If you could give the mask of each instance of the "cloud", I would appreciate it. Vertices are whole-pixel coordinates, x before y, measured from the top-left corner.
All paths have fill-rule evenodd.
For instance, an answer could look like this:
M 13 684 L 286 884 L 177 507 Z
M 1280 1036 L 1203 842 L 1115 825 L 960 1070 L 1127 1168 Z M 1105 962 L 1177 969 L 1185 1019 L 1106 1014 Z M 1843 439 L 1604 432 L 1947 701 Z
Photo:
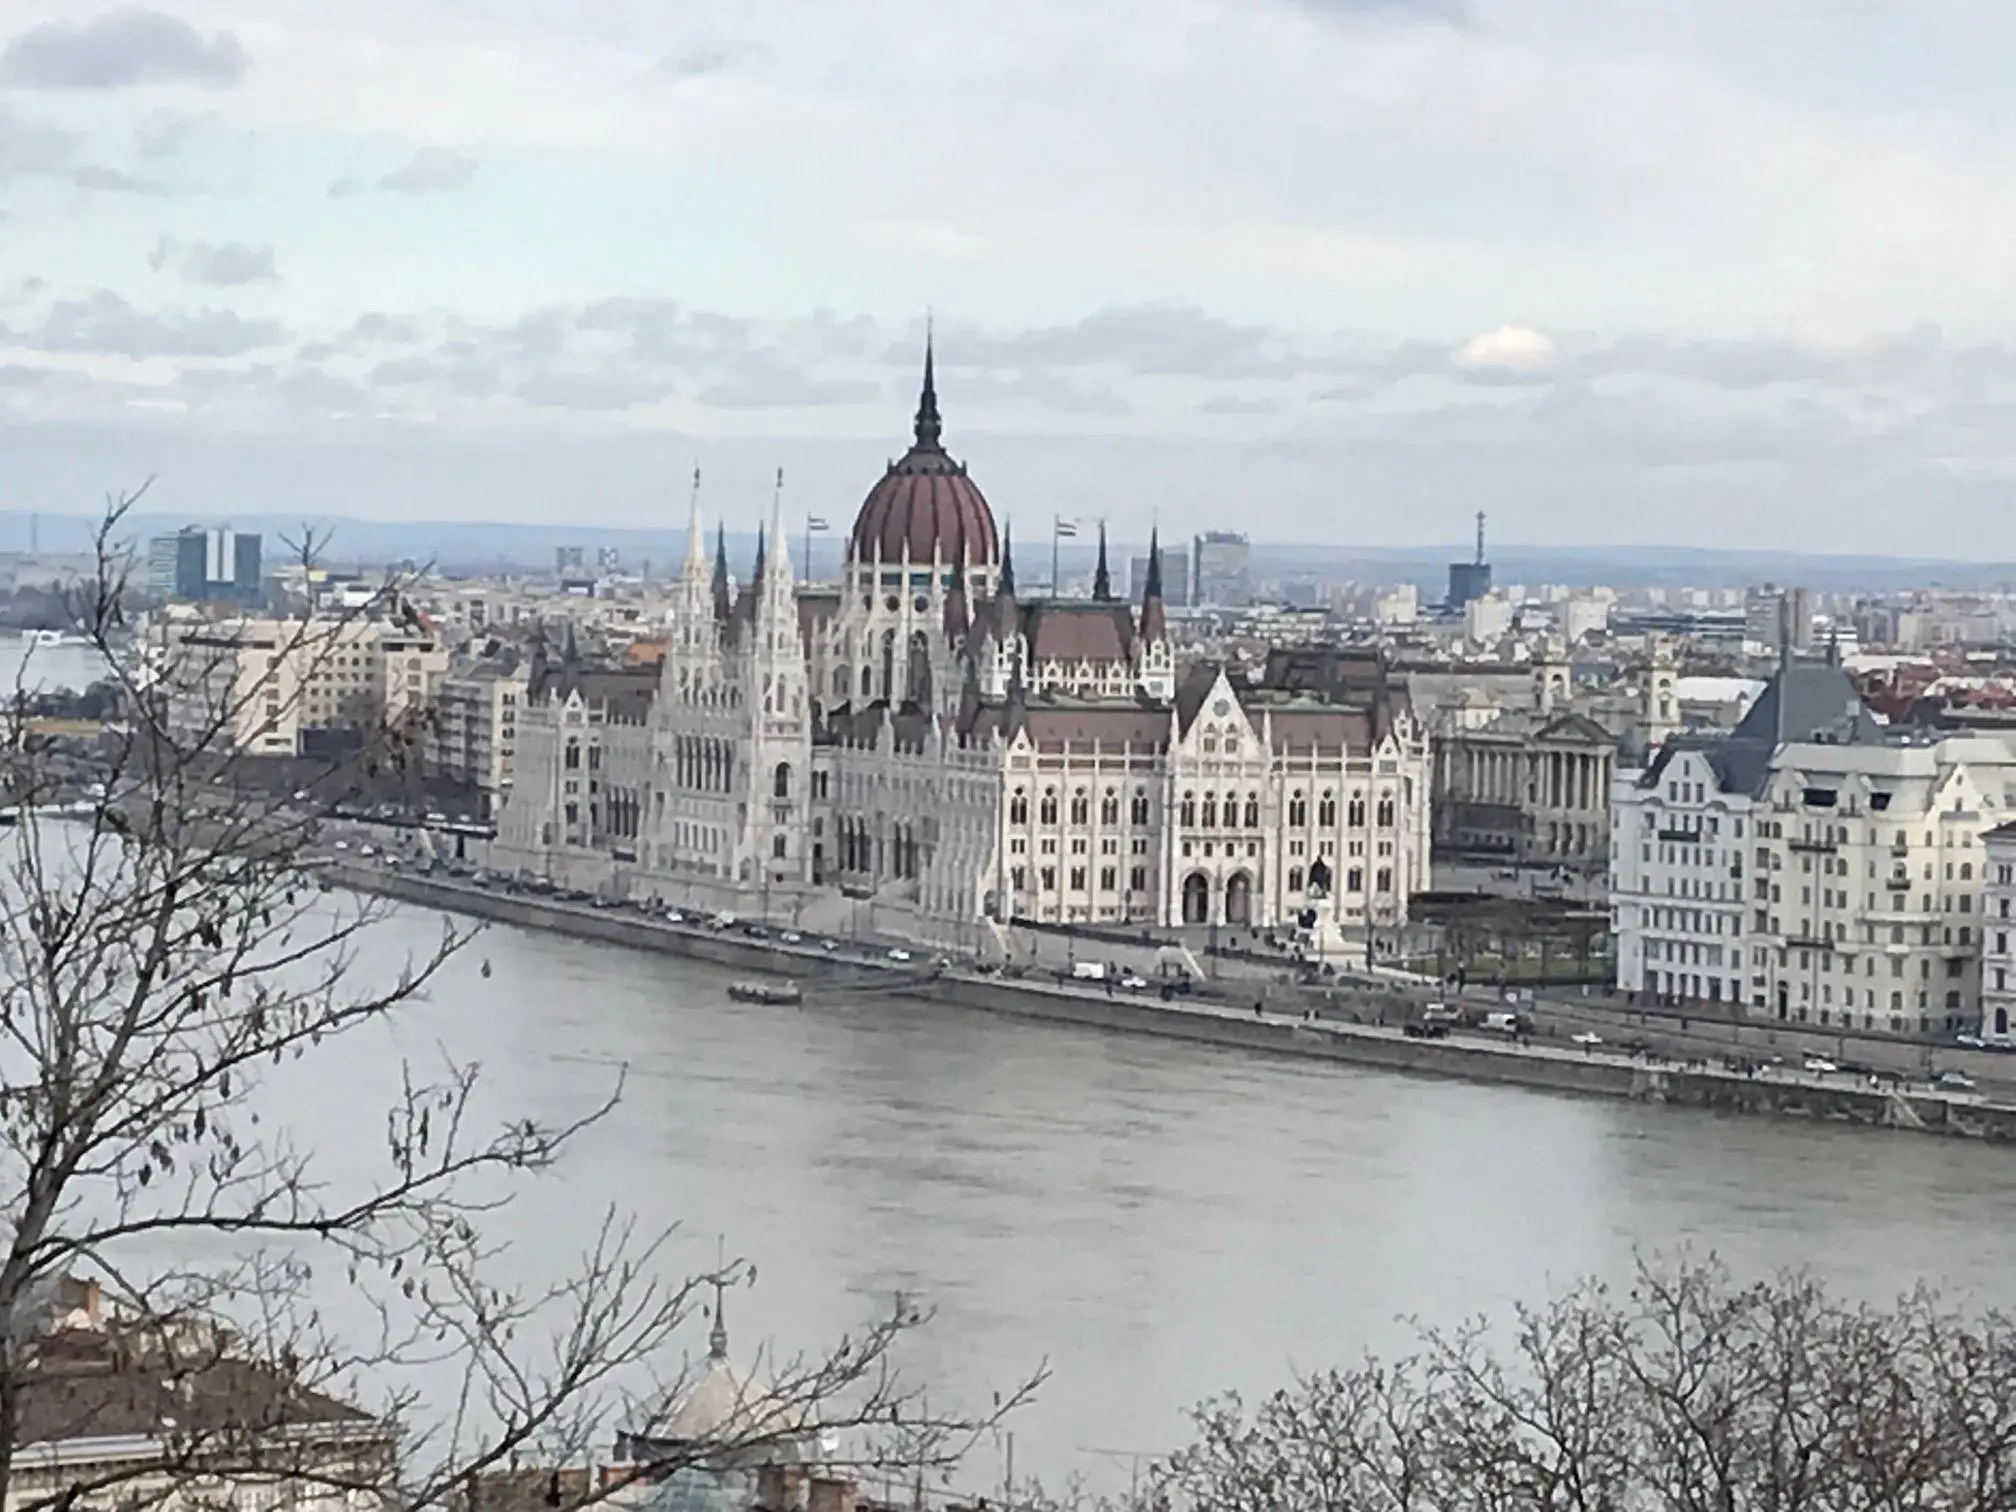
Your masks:
M 378 188 L 391 192 L 414 194 L 446 192 L 464 188 L 473 180 L 478 168 L 477 161 L 446 147 L 427 147 L 421 149 L 403 166 L 387 174 L 378 181 Z
M 15 178 L 54 173 L 67 169 L 79 144 L 79 138 L 73 133 L 23 115 L 0 102 L 0 183 Z
M 1546 335 L 1526 327 L 1506 326 L 1472 337 L 1454 355 L 1454 366 L 1472 381 L 1491 382 L 1530 382 L 1544 379 L 1555 360 L 1556 344 Z
M 1470 8 L 1465 0 L 1297 0 L 1303 9 L 1325 18 L 1370 19 L 1409 19 L 1467 25 L 1471 22 Z
M 670 83 L 709 77 L 724 73 L 751 54 L 751 49 L 733 44 L 710 44 L 680 50 L 666 55 L 652 70 L 655 76 Z
M 43 90 L 115 90 L 141 86 L 179 83 L 217 89 L 238 85 L 249 69 L 249 58 L 235 34 L 224 30 L 206 37 L 180 18 L 140 7 L 124 7 L 83 22 L 46 21 L 16 36 L 0 52 L 0 85 Z
M 166 186 L 159 181 L 107 166 L 91 164 L 78 166 L 68 172 L 67 177 L 76 187 L 104 192 L 156 196 L 167 193 Z
M 1141 375 L 1235 377 L 1287 376 L 1306 370 L 1308 363 L 1280 334 L 1262 326 L 1235 324 L 1190 305 L 1109 306 L 1068 324 L 1039 327 L 1007 335 L 950 328 L 940 346 L 941 360 L 956 365 L 982 367 L 1045 365 L 1074 367 L 1111 364 Z M 915 359 L 899 351 L 891 352 L 891 361 Z
M 213 286 L 228 287 L 278 281 L 276 254 L 271 246 L 256 246 L 235 242 L 213 244 L 199 240 L 190 247 L 182 263 L 183 275 L 192 281 Z
M 1277 414 L 1283 409 L 1279 400 L 1261 396 L 1239 395 L 1220 395 L 1207 399 L 1197 407 L 1201 413 L 1220 416 L 1256 416 Z
M 752 353 L 735 364 L 722 379 L 703 388 L 697 397 L 702 405 L 716 409 L 774 409 L 819 407 L 865 403 L 878 397 L 882 389 L 866 379 L 828 377 L 790 367 L 772 353 Z
M 31 349 L 55 353 L 116 355 L 130 357 L 230 358 L 278 345 L 285 335 L 276 321 L 247 319 L 229 311 L 206 309 L 191 313 L 173 311 L 149 313 L 137 309 L 113 291 L 100 290 L 84 298 L 56 302 L 34 329 L 11 332 L 14 341 Z

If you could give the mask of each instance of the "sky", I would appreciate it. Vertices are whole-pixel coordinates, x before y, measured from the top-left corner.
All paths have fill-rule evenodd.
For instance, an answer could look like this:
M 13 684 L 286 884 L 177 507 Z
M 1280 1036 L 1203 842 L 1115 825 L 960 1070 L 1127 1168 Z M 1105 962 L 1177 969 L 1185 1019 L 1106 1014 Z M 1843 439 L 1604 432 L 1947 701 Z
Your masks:
M 685 518 L 697 466 L 703 512 L 736 524 L 765 516 L 779 466 L 790 511 L 845 522 L 908 432 L 928 319 L 948 441 L 1001 514 L 1040 539 L 1054 516 L 1106 519 L 1122 537 L 1234 527 L 1261 539 L 1392 545 L 1464 541 L 1480 508 L 1497 539 L 2016 558 L 2016 302 L 2008 251 L 2016 242 L 2016 7 L 2003 0 L 1388 0 L 452 0 L 172 0 L 158 7 L 0 0 L 0 508 L 76 513 L 149 479 L 150 507 L 213 520 L 241 511 L 640 525 Z

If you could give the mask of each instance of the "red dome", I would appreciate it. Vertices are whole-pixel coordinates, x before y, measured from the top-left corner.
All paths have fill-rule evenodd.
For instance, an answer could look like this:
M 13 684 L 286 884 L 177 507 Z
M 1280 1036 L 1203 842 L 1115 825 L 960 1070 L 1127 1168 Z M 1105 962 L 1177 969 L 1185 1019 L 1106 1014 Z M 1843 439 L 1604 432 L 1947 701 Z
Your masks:
M 927 347 L 924 382 L 913 446 L 870 491 L 856 518 L 849 541 L 849 560 L 922 563 L 963 561 L 968 566 L 995 566 L 1001 557 L 991 509 L 961 464 L 948 455 L 941 444 L 931 350 Z

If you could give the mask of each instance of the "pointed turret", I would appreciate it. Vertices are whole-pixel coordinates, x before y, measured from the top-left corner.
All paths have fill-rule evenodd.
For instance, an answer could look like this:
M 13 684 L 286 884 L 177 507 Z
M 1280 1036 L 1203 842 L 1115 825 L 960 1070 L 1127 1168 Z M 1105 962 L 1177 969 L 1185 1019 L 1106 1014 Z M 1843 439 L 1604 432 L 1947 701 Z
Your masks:
M 954 561 L 950 587 L 944 603 L 944 630 L 948 641 L 955 647 L 965 639 L 970 628 L 970 613 L 968 601 L 963 557 Z
M 762 580 L 766 567 L 767 534 L 764 527 L 759 526 L 758 538 L 751 583 Z
M 1140 634 L 1144 642 L 1165 639 L 1167 635 L 1166 614 L 1163 599 L 1161 560 L 1159 548 L 1159 526 L 1151 529 L 1148 566 L 1141 609 Z
M 1093 596 L 1096 601 L 1109 602 L 1112 598 L 1112 590 L 1108 559 L 1106 530 L 1105 523 L 1102 518 L 1099 527 L 1098 554 L 1093 587 Z
M 1000 645 L 1007 647 L 1019 628 L 1019 612 L 1016 600 L 1012 539 L 1012 522 L 1004 527 L 1002 539 L 1002 555 L 997 587 L 993 602 L 993 621 L 995 638 Z
M 724 622 L 729 618 L 732 607 L 729 570 L 725 542 L 725 523 L 717 527 L 717 543 L 712 582 L 713 607 L 717 619 Z
M 707 568 L 698 500 L 700 492 L 701 469 L 696 465 L 693 472 L 685 557 L 683 565 L 684 574 L 689 578 L 698 577 L 704 580 Z

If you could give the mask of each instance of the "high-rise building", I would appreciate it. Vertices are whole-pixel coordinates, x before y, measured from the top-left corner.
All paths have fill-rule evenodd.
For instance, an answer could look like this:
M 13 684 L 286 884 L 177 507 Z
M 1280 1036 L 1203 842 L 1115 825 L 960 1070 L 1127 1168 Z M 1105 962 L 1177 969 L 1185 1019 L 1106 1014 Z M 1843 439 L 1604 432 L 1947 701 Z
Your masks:
M 1207 532 L 1194 538 L 1192 553 L 1191 602 L 1196 605 L 1238 607 L 1251 603 L 1250 550 L 1248 536 L 1230 532 Z
M 1449 564 L 1447 606 L 1451 611 L 1460 611 L 1471 602 L 1489 595 L 1492 588 L 1492 568 L 1486 557 L 1485 540 L 1485 512 L 1479 511 L 1476 516 L 1476 541 L 1474 560 Z
M 262 597 L 262 537 L 256 533 L 239 533 L 226 526 L 213 529 L 190 525 L 175 533 L 154 538 L 148 545 L 148 586 L 161 596 L 184 602 L 219 602 L 250 605 Z
M 579 573 L 585 566 L 584 548 L 577 546 L 560 546 L 555 548 L 555 567 L 557 576 L 565 577 L 571 573 Z
M 1169 607 L 1187 607 L 1190 603 L 1190 569 L 1188 555 L 1181 548 L 1164 548 L 1160 550 L 1163 602 Z M 1130 597 L 1137 601 L 1141 598 L 1147 583 L 1150 558 L 1146 553 L 1130 557 Z

